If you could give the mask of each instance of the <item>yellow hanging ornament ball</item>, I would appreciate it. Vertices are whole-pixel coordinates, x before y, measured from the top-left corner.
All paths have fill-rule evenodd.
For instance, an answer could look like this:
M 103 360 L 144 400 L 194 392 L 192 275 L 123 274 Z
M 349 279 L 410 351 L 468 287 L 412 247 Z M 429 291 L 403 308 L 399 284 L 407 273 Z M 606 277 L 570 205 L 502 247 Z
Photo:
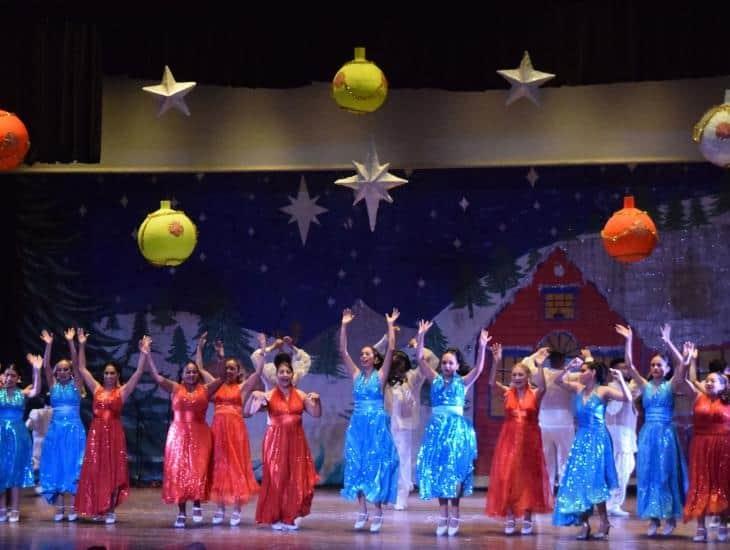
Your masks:
M 363 114 L 373 112 L 383 104 L 387 96 L 388 84 L 383 72 L 374 62 L 365 59 L 365 47 L 356 47 L 354 59 L 348 62 L 339 69 L 332 81 L 332 96 L 339 107 L 355 114 Z
M 163 200 L 159 210 L 149 213 L 137 232 L 137 240 L 140 251 L 147 261 L 158 267 L 171 266 L 177 266 L 187 260 L 194 250 L 197 243 L 197 229 L 195 225 L 183 212 L 172 209 L 170 200 Z

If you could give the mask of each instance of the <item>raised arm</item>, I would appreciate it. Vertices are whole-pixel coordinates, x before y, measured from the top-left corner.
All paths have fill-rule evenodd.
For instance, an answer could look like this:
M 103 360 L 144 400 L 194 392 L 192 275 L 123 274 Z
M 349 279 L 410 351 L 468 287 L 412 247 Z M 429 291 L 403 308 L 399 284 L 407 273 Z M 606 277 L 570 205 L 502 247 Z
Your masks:
M 533 382 L 536 387 L 537 398 L 540 399 L 544 394 L 546 390 L 546 385 L 544 371 L 544 363 L 549 355 L 549 347 L 544 347 L 539 349 L 534 355 L 535 370 L 535 374 L 533 378 Z
M 121 397 L 123 404 L 133 392 L 143 374 L 145 364 L 150 354 L 151 342 L 151 338 L 145 335 L 139 342 L 139 352 L 137 368 L 125 384 L 121 385 Z
M 416 349 L 416 357 L 419 370 L 424 379 L 429 381 L 433 381 L 437 375 L 436 371 L 430 368 L 424 352 L 424 345 L 425 335 L 434 323 L 430 321 L 420 320 L 418 326 Z
M 43 359 L 43 368 L 49 390 L 52 388 L 55 383 L 55 379 L 51 364 L 51 358 L 53 339 L 54 339 L 53 335 L 44 329 L 41 333 L 41 339 L 45 344 Z
M 196 348 L 194 357 L 194 361 L 199 370 L 204 369 L 203 360 L 203 350 L 206 344 L 207 340 L 207 336 L 208 332 L 204 331 L 199 337 L 196 343 Z
M 253 389 L 263 375 L 263 371 L 265 362 L 263 349 L 265 348 L 266 342 L 265 334 L 259 333 L 258 338 L 260 348 L 256 351 L 262 353 L 253 353 L 251 357 L 255 370 L 251 375 L 247 377 L 243 384 L 241 384 L 241 392 L 242 396 Z
M 355 316 L 349 308 L 343 311 L 342 317 L 339 342 L 340 352 L 340 358 L 350 373 L 353 379 L 357 377 L 360 373 L 360 369 L 356 365 L 350 356 L 347 347 L 347 326 L 354 320 Z
M 697 367 L 698 351 L 696 347 L 692 346 L 688 353 L 689 357 L 689 367 L 685 373 L 685 386 L 695 395 L 702 393 L 706 393 L 704 386 L 697 378 Z
M 486 353 L 486 349 L 487 345 L 491 339 L 486 329 L 482 329 L 480 333 L 479 342 L 479 348 L 477 358 L 477 363 L 471 371 L 463 377 L 463 382 L 465 387 L 465 391 L 468 391 L 470 387 L 474 384 L 483 371 Z
M 642 376 L 637 369 L 633 361 L 632 351 L 633 333 L 631 327 L 618 324 L 615 327 L 616 332 L 625 338 L 625 350 L 624 359 L 628 369 L 629 369 L 629 374 L 637 386 L 639 390 L 642 390 L 649 382 Z
M 319 394 L 315 392 L 311 392 L 306 394 L 300 390 L 296 389 L 300 394 L 303 398 L 305 410 L 312 416 L 316 418 L 321 417 L 322 411 L 321 406 L 321 402 Z
M 690 368 L 691 357 L 696 348 L 694 343 L 688 341 L 683 344 L 682 360 L 676 367 L 671 380 L 671 386 L 673 391 L 677 392 L 681 386 L 685 384 L 688 377 L 688 371 Z
M 84 396 L 84 386 L 85 380 L 80 371 L 78 355 L 73 340 L 76 332 L 73 328 L 69 328 L 63 333 L 68 343 L 71 356 L 71 362 L 74 382 L 79 392 Z
M 672 357 L 674 358 L 675 368 L 676 370 L 682 364 L 684 360 L 681 353 L 671 341 L 671 327 L 669 324 L 665 324 L 660 327 L 661 338 L 666 344 L 672 352 Z
M 492 365 L 490 371 L 488 382 L 490 387 L 497 387 L 504 393 L 511 388 L 507 385 L 503 384 L 496 379 L 497 369 L 498 364 L 502 361 L 502 346 L 498 342 L 489 347 L 492 355 Z
M 39 355 L 33 355 L 29 353 L 26 356 L 28 363 L 32 366 L 33 376 L 32 386 L 24 389 L 23 392 L 28 398 L 32 398 L 39 394 L 41 389 L 41 379 L 40 372 L 43 366 L 43 358 Z
M 575 393 L 579 392 L 583 387 L 581 383 L 569 381 L 565 379 L 567 374 L 569 373 L 570 363 L 561 370 L 560 374 L 556 377 L 554 381 L 555 385 L 565 390 L 570 392 Z
M 607 400 L 611 400 L 631 403 L 633 400 L 630 390 L 621 373 L 618 369 L 608 369 L 613 378 L 620 385 L 620 390 L 609 386 L 600 386 L 597 392 L 602 399 Z
M 87 366 L 85 348 L 88 335 L 82 328 L 78 328 L 77 335 L 79 346 L 78 355 L 76 359 L 71 360 L 78 363 L 78 370 L 80 377 L 86 385 L 90 392 L 93 394 L 100 385 L 88 370 Z M 73 348 L 73 335 L 70 340 L 67 333 L 70 331 L 66 331 L 66 338 L 69 339 L 69 344 L 70 348 Z M 72 359 L 75 354 L 75 349 L 72 355 Z M 71 331 L 74 329 L 68 329 Z
M 303 377 L 307 375 L 311 366 L 311 356 L 305 351 L 295 346 L 291 337 L 287 336 L 283 338 L 285 344 L 292 350 L 292 363 L 293 375 L 292 384 L 297 386 Z
M 268 404 L 268 396 L 266 393 L 259 391 L 253 391 L 244 406 L 244 410 L 243 412 L 244 416 L 252 416 L 258 412 Z
M 146 363 L 155 382 L 161 386 L 164 389 L 169 392 L 173 392 L 178 384 L 171 380 L 160 375 L 155 364 L 152 353 L 148 353 L 146 359 Z
M 388 333 L 388 347 L 385 354 L 382 365 L 378 372 L 381 388 L 383 388 L 387 382 L 392 361 L 393 353 L 395 349 L 395 322 L 398 318 L 400 314 L 399 310 L 394 307 L 390 315 L 386 314 L 386 318 Z

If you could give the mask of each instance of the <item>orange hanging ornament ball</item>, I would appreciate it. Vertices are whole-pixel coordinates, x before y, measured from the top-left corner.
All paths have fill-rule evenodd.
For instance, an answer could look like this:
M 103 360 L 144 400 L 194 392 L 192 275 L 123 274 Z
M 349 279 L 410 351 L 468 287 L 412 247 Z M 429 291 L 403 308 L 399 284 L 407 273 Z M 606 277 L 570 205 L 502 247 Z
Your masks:
M 658 241 L 658 232 L 652 219 L 646 212 L 635 208 L 634 196 L 625 196 L 624 201 L 624 208 L 614 213 L 608 221 L 601 232 L 603 243 L 608 254 L 616 260 L 623 263 L 631 263 L 639 261 L 649 256 L 654 249 Z
M 20 165 L 28 151 L 30 146 L 29 134 L 24 124 L 15 114 L 0 109 L 0 171 L 9 171 L 14 169 Z

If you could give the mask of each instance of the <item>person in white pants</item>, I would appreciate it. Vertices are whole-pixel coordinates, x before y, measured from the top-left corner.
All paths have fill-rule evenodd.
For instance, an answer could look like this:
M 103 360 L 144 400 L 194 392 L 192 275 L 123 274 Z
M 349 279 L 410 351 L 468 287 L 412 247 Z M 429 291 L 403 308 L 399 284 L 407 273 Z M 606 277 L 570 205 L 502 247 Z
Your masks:
M 562 477 L 569 453 L 575 434 L 573 407 L 573 395 L 555 384 L 555 379 L 561 374 L 565 360 L 565 354 L 552 350 L 549 354 L 544 371 L 546 390 L 541 402 L 539 419 L 545 462 L 551 486 L 554 491 Z M 535 358 L 538 351 L 521 361 L 528 366 L 533 376 L 537 373 Z M 581 358 L 576 358 L 570 362 L 570 370 L 578 370 L 583 361 Z M 577 373 L 572 373 L 564 378 L 570 380 L 577 377 Z
M 633 402 L 610 401 L 606 408 L 606 424 L 612 439 L 614 459 L 618 477 L 619 488 L 613 492 L 607 503 L 607 510 L 609 515 L 621 517 L 629 516 L 629 513 L 622 508 L 626 498 L 626 490 L 632 473 L 635 467 L 635 454 L 638 450 L 636 429 L 637 421 L 637 412 Z M 626 364 L 623 358 L 611 360 L 610 366 L 620 371 L 626 380 Z M 635 400 L 641 393 L 636 384 L 632 380 L 628 385 L 631 396 Z M 608 386 L 620 389 L 620 385 L 616 380 L 612 380 Z
M 393 355 L 389 378 L 385 388 L 385 408 L 391 419 L 391 431 L 400 461 L 397 497 L 394 510 L 407 510 L 408 495 L 413 489 L 413 461 L 415 433 L 419 426 L 421 402 L 421 390 L 425 379 L 418 368 L 413 369 L 409 352 L 415 353 L 416 341 L 412 338 L 405 351 L 396 351 Z M 430 349 L 424 348 L 424 357 L 434 371 L 438 366 L 439 360 Z M 382 353 L 377 347 L 384 344 L 385 339 L 372 346 L 377 350 Z

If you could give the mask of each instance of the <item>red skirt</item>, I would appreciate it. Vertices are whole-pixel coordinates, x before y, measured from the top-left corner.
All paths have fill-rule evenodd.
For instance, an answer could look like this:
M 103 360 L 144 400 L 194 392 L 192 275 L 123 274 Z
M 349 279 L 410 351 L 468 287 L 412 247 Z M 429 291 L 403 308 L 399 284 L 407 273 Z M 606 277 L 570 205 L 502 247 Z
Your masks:
M 730 513 L 730 433 L 704 435 L 700 433 L 693 436 L 690 447 L 689 474 L 690 479 L 684 511 L 684 521 L 706 515 L 724 515 Z
M 93 419 L 87 436 L 85 452 L 78 485 L 75 506 L 81 516 L 97 516 L 108 512 L 126 500 L 129 493 L 128 463 L 125 437 L 121 421 L 117 418 L 102 419 L 97 417 Z
M 212 447 L 212 438 L 210 429 L 206 423 L 198 421 L 188 422 L 176 420 L 170 425 L 167 436 L 164 458 L 162 498 L 166 503 L 180 503 L 190 500 L 208 501 L 209 489 L 209 469 Z
M 487 516 L 506 517 L 510 511 L 516 516 L 522 516 L 527 510 L 536 513 L 545 513 L 551 511 L 553 506 L 552 496 L 545 464 L 539 427 L 536 423 L 518 422 L 508 418 L 503 425 L 497 442 L 490 469 L 486 508 Z
M 260 490 L 253 471 L 248 435 L 246 427 L 242 418 L 236 414 L 226 413 L 216 413 L 213 419 L 212 431 L 213 437 L 213 459 L 212 482 L 210 497 L 213 502 L 231 505 L 237 502 L 244 504 L 250 500 Z

